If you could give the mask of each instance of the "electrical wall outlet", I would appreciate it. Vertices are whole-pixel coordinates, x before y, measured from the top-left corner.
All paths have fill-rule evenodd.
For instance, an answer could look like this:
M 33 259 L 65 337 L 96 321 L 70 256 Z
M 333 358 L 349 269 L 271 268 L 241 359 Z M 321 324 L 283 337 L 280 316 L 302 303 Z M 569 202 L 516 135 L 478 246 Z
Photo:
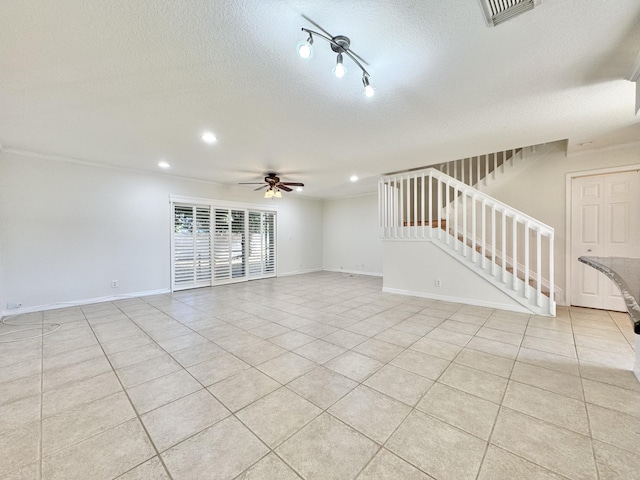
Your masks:
M 111 283 L 111 287 L 114 288 L 118 288 L 118 280 L 112 280 Z
M 442 283 L 440 279 L 436 279 L 435 282 L 434 281 L 436 287 L 441 287 L 442 285 Z

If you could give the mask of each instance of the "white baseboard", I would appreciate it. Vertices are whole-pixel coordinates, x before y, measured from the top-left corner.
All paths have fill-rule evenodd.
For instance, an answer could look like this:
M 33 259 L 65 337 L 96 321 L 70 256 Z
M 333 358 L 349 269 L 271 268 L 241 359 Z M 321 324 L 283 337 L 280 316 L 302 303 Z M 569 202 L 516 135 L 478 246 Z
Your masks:
M 316 269 L 311 269 L 301 270 L 283 273 L 278 273 L 277 276 L 279 277 L 283 277 L 287 276 L 304 274 L 311 273 L 320 272 L 324 270 L 322 268 L 318 268 Z
M 342 273 L 370 276 L 381 277 L 383 276 L 383 274 L 379 272 L 368 272 L 352 270 L 339 269 L 335 269 L 325 268 L 324 271 Z
M 56 309 L 65 308 L 101 302 L 106 302 L 126 299 L 147 296 L 171 293 L 171 289 L 160 289 L 113 296 L 100 297 L 64 302 L 12 309 L 7 309 L 0 311 L 0 318 L 7 316 Z
M 533 314 L 527 309 L 523 306 L 518 305 L 518 306 L 480 300 L 449 296 L 428 293 L 411 291 L 406 290 L 383 287 L 382 292 L 424 298 L 462 304 L 485 307 L 498 309 L 521 313 Z

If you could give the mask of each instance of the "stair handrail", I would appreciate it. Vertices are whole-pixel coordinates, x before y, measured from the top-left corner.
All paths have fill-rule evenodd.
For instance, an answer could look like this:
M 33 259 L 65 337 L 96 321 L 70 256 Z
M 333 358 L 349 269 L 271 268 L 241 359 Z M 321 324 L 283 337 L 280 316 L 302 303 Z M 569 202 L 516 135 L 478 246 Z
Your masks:
M 501 211 L 510 212 L 522 219 L 527 220 L 545 232 L 543 233 L 554 234 L 554 228 L 509 205 L 494 198 L 471 186 L 432 167 L 430 167 L 420 170 L 416 170 L 409 173 L 389 175 L 381 177 L 379 184 L 384 184 L 386 180 L 402 180 L 419 176 L 436 178 L 446 183 L 451 187 L 458 187 L 459 190 L 469 192 L 486 201 L 489 206 L 492 204 L 501 209 Z

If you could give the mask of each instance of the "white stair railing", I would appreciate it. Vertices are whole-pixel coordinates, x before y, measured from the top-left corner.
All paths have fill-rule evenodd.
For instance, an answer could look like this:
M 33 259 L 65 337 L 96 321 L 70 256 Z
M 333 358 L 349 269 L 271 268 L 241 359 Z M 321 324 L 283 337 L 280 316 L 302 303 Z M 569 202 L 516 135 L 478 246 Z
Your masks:
M 512 166 L 515 158 L 523 149 L 519 148 L 495 152 L 477 156 L 469 157 L 433 165 L 429 168 L 434 168 L 468 185 L 479 187 L 486 184 L 489 178 L 495 178 L 496 174 L 500 171 L 504 172 L 506 165 Z
M 421 170 L 385 176 L 379 180 L 379 220 L 383 239 L 412 241 L 421 240 L 432 241 L 473 267 L 514 298 L 521 298 L 523 304 L 542 306 L 544 296 L 548 296 L 549 314 L 555 315 L 554 288 L 554 229 L 522 212 L 434 168 L 427 168 Z

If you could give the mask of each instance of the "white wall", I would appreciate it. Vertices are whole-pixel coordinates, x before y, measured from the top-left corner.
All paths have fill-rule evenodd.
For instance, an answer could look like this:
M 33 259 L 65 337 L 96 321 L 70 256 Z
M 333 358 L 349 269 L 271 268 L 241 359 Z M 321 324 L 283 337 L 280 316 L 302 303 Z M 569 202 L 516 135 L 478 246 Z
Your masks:
M 555 273 L 556 283 L 562 290 L 557 300 L 559 304 L 565 304 L 565 245 L 567 241 L 565 229 L 566 203 L 566 177 L 568 173 L 587 171 L 627 165 L 640 164 L 640 143 L 601 150 L 594 150 L 566 156 L 564 150 L 556 149 L 539 160 L 536 163 L 506 184 L 492 191 L 491 195 L 498 199 L 555 228 Z
M 417 241 L 384 241 L 384 267 L 383 290 L 389 292 L 423 297 L 467 304 L 484 306 L 522 312 L 528 311 L 502 291 L 478 275 L 462 263 L 445 253 L 431 242 Z M 441 286 L 435 287 L 435 280 L 440 280 Z
M 343 271 L 347 272 L 382 275 L 382 245 L 378 223 L 378 215 L 377 192 L 373 194 L 325 200 L 323 204 L 323 269 L 328 270 Z
M 76 164 L 24 155 L 0 151 L 0 311 L 4 310 L 8 303 L 20 303 L 24 307 L 55 304 L 109 296 L 168 289 L 170 285 L 170 215 L 169 198 L 170 194 L 256 204 L 276 201 L 262 199 L 259 194 L 242 189 L 162 175 Z M 289 195 L 278 202 L 278 274 L 322 269 L 322 203 Z M 119 289 L 110 288 L 113 279 L 119 280 Z

